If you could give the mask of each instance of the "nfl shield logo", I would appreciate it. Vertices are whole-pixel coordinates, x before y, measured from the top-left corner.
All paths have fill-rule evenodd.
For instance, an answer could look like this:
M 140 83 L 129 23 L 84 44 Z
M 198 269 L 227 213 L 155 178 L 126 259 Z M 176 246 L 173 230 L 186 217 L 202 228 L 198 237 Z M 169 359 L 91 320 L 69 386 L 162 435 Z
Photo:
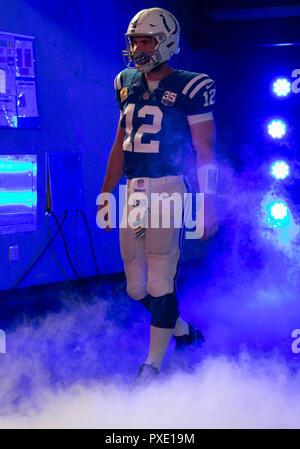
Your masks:
M 142 179 L 138 179 L 137 182 L 137 187 L 140 189 L 144 187 L 144 180 Z

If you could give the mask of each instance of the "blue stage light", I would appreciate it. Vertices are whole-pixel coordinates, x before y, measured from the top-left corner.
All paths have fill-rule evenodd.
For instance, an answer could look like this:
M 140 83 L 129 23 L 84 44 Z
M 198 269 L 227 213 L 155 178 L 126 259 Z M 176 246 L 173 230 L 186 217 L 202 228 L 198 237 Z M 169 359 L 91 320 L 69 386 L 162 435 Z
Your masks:
M 273 91 L 276 95 L 281 97 L 283 96 L 287 96 L 291 91 L 291 83 L 286 79 L 278 78 L 273 84 Z
M 270 168 L 271 175 L 276 179 L 285 179 L 288 175 L 289 177 L 289 166 L 286 162 L 282 161 L 277 161 L 273 163 Z
M 280 202 L 280 203 L 277 202 L 272 205 L 271 204 L 270 210 L 272 217 L 277 220 L 282 220 L 286 217 L 288 213 L 288 209 L 286 205 L 284 203 Z
M 271 137 L 276 138 L 281 138 L 286 132 L 286 124 L 281 120 L 272 120 L 268 125 L 268 132 Z
M 282 227 L 288 225 L 290 222 L 290 213 L 288 208 L 284 202 L 280 201 L 274 201 L 271 203 L 266 204 L 265 208 L 266 212 L 266 217 L 265 221 L 268 227 L 276 228 L 277 227 Z
M 263 233 L 264 237 L 272 241 L 272 245 L 277 246 L 285 251 L 289 252 L 291 249 L 290 243 L 291 244 L 299 234 L 300 226 L 295 221 L 292 213 L 284 199 L 280 198 L 274 196 L 274 192 L 269 192 L 263 199 L 261 204 L 262 208 L 262 216 L 264 225 L 262 229 Z M 263 229 L 269 228 L 268 232 L 263 232 L 263 230 Z

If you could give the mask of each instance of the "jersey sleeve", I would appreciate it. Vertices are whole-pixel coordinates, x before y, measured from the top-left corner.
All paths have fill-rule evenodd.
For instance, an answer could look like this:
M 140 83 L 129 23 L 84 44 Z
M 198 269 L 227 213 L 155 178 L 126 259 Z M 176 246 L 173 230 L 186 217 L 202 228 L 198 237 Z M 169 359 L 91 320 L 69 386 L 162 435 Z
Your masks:
M 185 111 L 190 125 L 196 123 L 214 119 L 213 118 L 213 112 L 215 101 L 216 86 L 214 81 L 207 74 L 195 74 L 185 85 L 182 90 Z
M 115 93 L 116 100 L 121 111 L 122 111 L 121 100 L 122 79 L 122 72 L 121 72 L 115 77 L 114 81 L 114 85 Z

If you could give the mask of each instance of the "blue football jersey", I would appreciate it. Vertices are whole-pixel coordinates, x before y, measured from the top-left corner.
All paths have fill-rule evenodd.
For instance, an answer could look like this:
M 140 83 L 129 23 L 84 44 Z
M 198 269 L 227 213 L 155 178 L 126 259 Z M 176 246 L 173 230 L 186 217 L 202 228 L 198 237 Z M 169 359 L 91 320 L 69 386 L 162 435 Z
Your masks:
M 124 172 L 127 178 L 146 177 L 157 177 L 182 174 L 186 174 L 186 166 L 192 145 L 189 123 L 193 123 L 193 119 L 200 121 L 199 114 L 203 116 L 203 121 L 208 117 L 203 115 L 211 113 L 215 99 L 215 83 L 208 75 L 190 72 L 182 70 L 176 70 L 160 81 L 156 89 L 150 92 L 144 75 L 136 69 L 125 69 L 116 76 L 115 81 L 116 98 L 122 113 L 121 126 L 125 133 L 123 144 L 124 158 Z

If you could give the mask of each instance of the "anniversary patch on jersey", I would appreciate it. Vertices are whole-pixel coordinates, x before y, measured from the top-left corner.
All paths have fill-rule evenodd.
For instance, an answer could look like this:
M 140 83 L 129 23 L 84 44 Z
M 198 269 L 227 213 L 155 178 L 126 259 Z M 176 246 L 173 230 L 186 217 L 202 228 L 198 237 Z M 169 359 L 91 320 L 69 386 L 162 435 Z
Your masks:
M 128 88 L 126 87 L 122 89 L 121 88 L 120 95 L 121 101 L 127 100 L 126 99 L 128 95 Z
M 161 102 L 163 104 L 166 106 L 173 106 L 177 97 L 177 94 L 173 92 L 166 90 L 163 95 Z

